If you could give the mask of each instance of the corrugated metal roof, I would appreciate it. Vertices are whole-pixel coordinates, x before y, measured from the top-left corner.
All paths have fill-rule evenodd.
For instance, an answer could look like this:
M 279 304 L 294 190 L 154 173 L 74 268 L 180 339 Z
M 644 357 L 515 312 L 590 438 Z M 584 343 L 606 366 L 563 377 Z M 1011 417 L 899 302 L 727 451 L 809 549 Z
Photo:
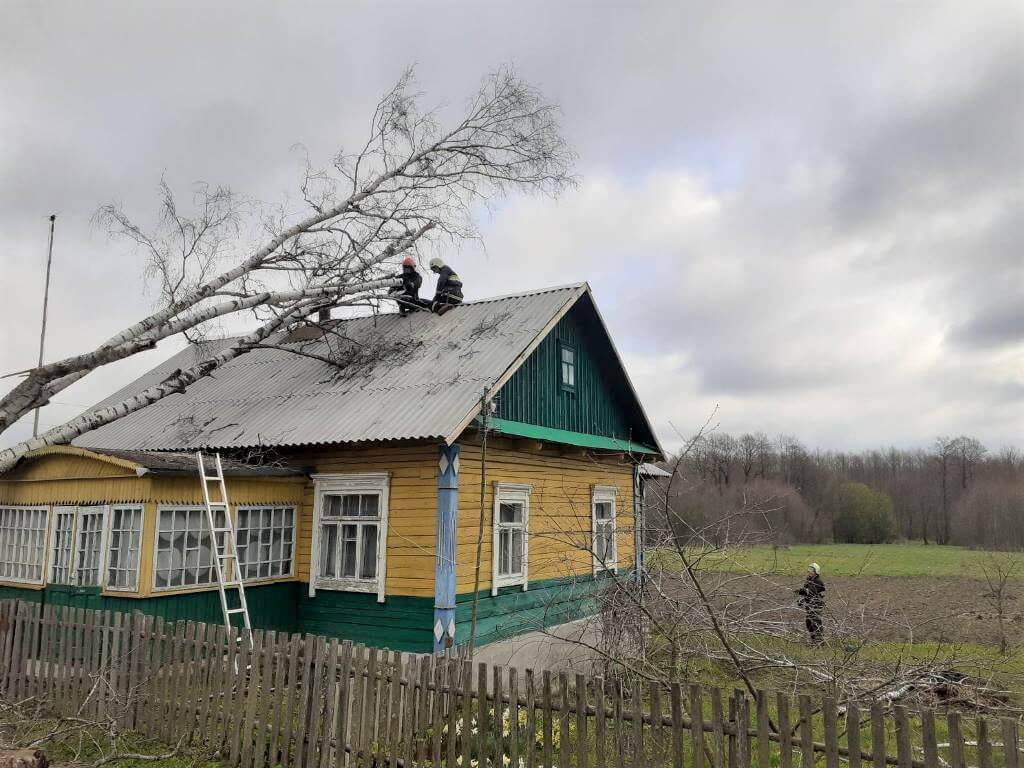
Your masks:
M 91 448 L 167 450 L 353 442 L 447 437 L 467 419 L 485 389 L 498 381 L 552 320 L 564 313 L 589 288 L 582 284 L 464 304 L 441 316 L 419 311 L 406 316 L 387 314 L 338 321 L 333 333 L 320 339 L 286 344 L 289 349 L 257 349 L 238 358 L 186 389 L 75 439 L 73 444 Z M 113 404 L 222 349 L 230 339 L 189 347 L 94 407 Z M 296 352 L 344 361 L 340 367 Z

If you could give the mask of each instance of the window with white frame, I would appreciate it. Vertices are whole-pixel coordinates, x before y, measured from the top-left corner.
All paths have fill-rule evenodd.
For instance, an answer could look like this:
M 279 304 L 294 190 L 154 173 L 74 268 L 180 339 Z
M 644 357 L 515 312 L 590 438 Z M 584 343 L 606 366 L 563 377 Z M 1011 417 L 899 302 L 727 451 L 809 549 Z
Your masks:
M 107 588 L 114 590 L 136 591 L 138 587 L 138 575 L 140 560 L 143 514 L 142 508 L 137 506 L 114 506 L 111 510 L 111 521 L 110 536 L 107 557 Z
M 315 475 L 315 505 L 314 548 L 316 576 L 311 585 L 311 592 L 317 588 L 337 589 L 353 591 L 376 592 L 379 601 L 383 603 L 385 572 L 389 476 L 383 473 L 353 475 Z
M 0 512 L 0 580 L 12 581 L 38 584 L 43 582 L 44 556 L 48 511 L 45 507 L 1 507 Z
M 216 582 L 213 542 L 206 517 L 206 509 L 199 507 L 160 507 L 157 514 L 157 533 L 155 545 L 154 588 L 159 589 L 204 585 Z M 218 533 L 218 550 L 223 551 L 223 533 Z M 223 526 L 223 509 L 215 523 L 218 528 Z
M 499 587 L 522 584 L 525 590 L 528 579 L 528 530 L 530 485 L 496 483 L 493 525 L 493 541 L 492 594 L 496 594 Z
M 102 586 L 102 579 L 105 537 L 106 506 L 81 506 L 77 507 L 55 507 L 52 540 L 51 583 L 63 585 L 91 587 Z
M 594 486 L 592 494 L 592 542 L 593 564 L 595 573 L 604 570 L 614 570 L 617 565 L 616 521 L 616 501 L 617 489 L 613 487 Z
M 236 513 L 236 548 L 243 578 L 247 580 L 283 577 L 291 576 L 293 572 L 294 522 L 294 507 L 239 507 Z

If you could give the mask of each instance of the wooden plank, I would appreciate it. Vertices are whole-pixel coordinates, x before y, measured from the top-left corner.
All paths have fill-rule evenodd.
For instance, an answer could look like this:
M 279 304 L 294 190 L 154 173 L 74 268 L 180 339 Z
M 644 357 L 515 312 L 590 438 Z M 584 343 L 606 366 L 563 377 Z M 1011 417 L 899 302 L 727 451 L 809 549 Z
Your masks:
M 242 729 L 240 750 L 241 758 L 241 765 L 246 768 L 252 764 L 256 738 L 255 732 L 258 714 L 258 705 L 262 683 L 262 678 L 264 651 L 266 640 L 266 633 L 262 630 L 254 630 L 252 634 L 252 649 L 250 654 L 249 673 L 247 681 L 243 676 L 245 690 L 244 697 L 244 709 L 245 715 Z
M 453 740 L 451 730 L 449 730 L 448 745 L 442 745 L 442 739 L 446 709 L 450 706 L 449 702 L 451 685 L 449 677 L 451 669 L 450 663 L 445 659 L 437 658 L 434 665 L 433 722 L 433 738 L 430 747 L 431 765 L 440 768 L 442 757 L 453 751 L 451 744 Z M 443 753 L 442 746 L 447 746 L 447 750 Z
M 648 687 L 648 693 L 650 712 L 650 754 L 649 758 L 652 764 L 661 765 L 664 758 L 663 747 L 663 736 L 661 694 L 661 685 L 656 681 L 650 681 Z
M 1019 735 L 1016 721 L 1010 718 L 1001 718 L 1001 725 L 1003 745 L 1003 764 L 1004 768 L 1018 768 L 1019 764 L 1018 747 L 1019 749 Z
M 367 679 L 363 724 L 363 747 L 372 762 L 376 764 L 378 753 L 376 747 L 378 724 L 378 711 L 380 676 L 380 662 L 377 648 L 371 646 L 368 650 Z
M 350 745 L 352 750 L 351 761 L 353 765 L 361 765 L 363 761 L 362 751 L 363 747 L 363 724 L 367 685 L 366 674 L 368 659 L 367 649 L 363 645 L 358 645 L 353 648 L 353 675 L 352 688 Z
M 768 694 L 763 689 L 756 692 L 756 719 L 758 764 L 759 768 L 771 768 L 770 760 L 771 746 L 770 740 Z
M 509 672 L 509 721 L 510 725 L 509 736 L 509 765 L 515 768 L 519 768 L 519 742 L 522 730 L 519 724 L 520 713 L 519 696 L 519 675 L 517 667 L 510 667 Z
M 468 660 L 463 662 L 461 671 L 462 695 L 461 729 L 462 747 L 462 766 L 471 765 L 471 758 L 473 743 L 473 674 L 472 663 Z M 479 698 L 485 696 L 477 688 Z M 481 728 L 483 724 L 478 724 L 477 731 Z
M 672 742 L 672 762 L 673 768 L 684 768 L 684 721 L 681 686 L 679 682 L 672 682 L 670 690 L 670 700 L 672 724 L 671 732 Z M 596 767 L 603 768 L 603 765 Z
M 307 712 L 308 722 L 304 766 L 315 766 L 319 764 L 320 751 L 323 744 L 322 735 L 324 720 L 322 715 L 327 677 L 334 674 L 337 663 L 337 638 L 332 638 L 329 643 L 325 636 L 318 636 L 312 681 L 312 695 Z
M 826 768 L 839 768 L 837 713 L 835 698 L 825 696 L 822 701 L 822 711 L 824 728 Z
M 810 698 L 805 694 L 801 694 L 798 699 L 799 703 L 800 715 L 801 768 L 814 768 L 813 733 L 812 709 Z
M 692 768 L 704 768 L 704 743 L 703 692 L 701 686 L 697 684 L 691 684 L 689 692 L 691 723 L 691 762 Z
M 526 729 L 527 737 L 524 743 L 526 750 L 525 757 L 525 768 L 535 768 L 537 730 L 536 713 L 536 688 L 535 674 L 533 669 L 525 670 L 526 700 L 527 711 L 526 716 Z
M 97 630 L 97 653 L 98 661 L 96 671 L 96 702 L 95 711 L 98 718 L 105 721 L 108 717 L 110 704 L 109 699 L 109 687 L 112 674 L 112 661 L 113 657 L 112 640 L 112 634 L 113 618 L 109 610 L 105 610 L 101 613 L 97 612 L 98 625 Z
M 396 651 L 393 655 L 393 661 L 390 685 L 389 725 L 387 743 L 389 747 L 388 760 L 394 763 L 402 751 L 401 713 L 402 701 L 402 681 L 406 674 L 406 661 L 401 653 Z
M 238 644 L 237 663 L 237 671 L 231 682 L 232 687 L 236 689 L 235 702 L 232 706 L 230 736 L 230 763 L 237 765 L 241 754 L 244 725 L 244 704 L 246 700 L 246 691 L 248 687 L 245 682 L 248 668 L 251 662 L 250 638 L 252 633 L 247 630 L 241 630 L 241 638 Z
M 221 657 L 222 649 L 223 625 L 207 625 L 203 659 L 203 669 L 202 698 L 199 709 L 197 730 L 203 743 L 209 743 L 209 736 L 212 730 L 210 722 L 211 714 L 214 709 L 214 699 L 219 693 L 219 689 L 216 685 L 217 671 L 222 665 Z
M 403 678 L 405 682 L 401 711 L 401 727 L 399 741 L 402 747 L 401 754 L 405 761 L 406 766 L 413 766 L 416 759 L 416 719 L 418 704 L 418 695 L 420 688 L 423 665 L 427 659 L 413 655 L 406 655 L 402 666 Z
M 921 722 L 921 736 L 925 767 L 928 768 L 938 768 L 939 764 L 936 734 L 934 719 L 934 715 L 930 707 L 922 710 L 920 714 Z
M 184 733 L 185 743 L 191 743 L 193 724 L 189 711 L 192 697 L 193 671 L 191 662 L 195 643 L 196 623 L 192 621 L 185 621 L 185 629 L 181 649 L 181 663 L 174 681 L 175 687 L 177 691 L 172 725 L 172 739 L 178 737 L 179 730 Z
M 606 744 L 607 740 L 607 716 L 605 683 L 603 677 L 599 676 L 593 679 L 595 708 L 595 768 L 606 768 L 607 764 Z
M 322 721 L 319 737 L 319 765 L 323 768 L 327 768 L 334 763 L 335 757 L 332 753 L 332 743 L 338 692 L 338 670 L 340 658 L 340 646 L 338 638 L 332 638 L 330 642 L 325 670 L 322 704 L 322 716 L 318 718 Z
M 337 699 L 334 730 L 335 748 L 335 767 L 340 768 L 346 763 L 346 747 L 349 741 L 348 734 L 350 703 L 352 692 L 352 684 L 353 646 L 351 641 L 346 640 L 342 643 L 339 661 Z
M 979 716 L 977 720 L 977 740 L 978 768 L 988 768 L 992 765 L 991 756 L 991 745 L 988 736 L 988 725 L 985 717 Z
M 289 652 L 286 689 L 284 693 L 283 729 L 280 748 L 282 765 L 289 765 L 291 758 L 297 753 L 293 744 L 293 738 L 295 733 L 298 704 L 301 700 L 302 692 L 302 686 L 300 680 L 300 659 L 309 658 L 305 654 L 310 653 L 306 649 L 310 647 L 312 639 L 299 634 L 294 634 L 289 645 Z
M 577 673 L 575 677 L 575 696 L 576 714 L 577 764 L 578 768 L 588 768 L 588 760 L 590 747 L 588 734 L 587 699 L 587 684 L 584 675 Z
M 883 708 L 880 702 L 873 702 L 871 706 L 872 764 L 873 768 L 886 768 L 887 762 L 887 738 Z
M 503 765 L 503 760 L 506 755 L 506 749 L 504 735 L 504 668 L 500 665 L 494 665 L 492 669 L 492 675 L 494 699 L 493 729 L 494 739 L 494 762 L 495 766 Z
M 776 703 L 779 737 L 779 768 L 792 768 L 792 733 L 790 721 L 790 701 L 788 695 L 778 691 L 776 695 Z
M 298 699 L 295 711 L 294 744 L 293 752 L 295 764 L 305 766 L 307 762 L 308 748 L 308 737 L 310 726 L 309 715 L 311 700 L 315 690 L 315 662 L 320 648 L 320 644 L 315 636 L 307 634 L 305 638 L 304 649 L 300 671 L 301 693 Z
M 232 738 L 239 709 L 238 701 L 242 691 L 240 681 L 244 671 L 242 645 L 248 643 L 238 628 L 225 626 L 225 652 L 224 663 L 221 669 L 220 726 L 220 742 L 224 747 L 220 750 L 224 756 L 229 755 L 229 746 Z
M 912 755 L 910 727 L 906 709 L 903 705 L 898 705 L 894 707 L 896 729 L 897 749 L 897 757 L 899 768 L 912 768 Z
M 268 727 L 274 722 L 268 717 L 270 713 L 273 682 L 274 660 L 277 648 L 277 633 L 271 629 L 263 633 L 261 670 L 259 674 L 259 698 L 254 720 L 254 726 L 256 730 L 253 757 L 254 768 L 264 768 L 268 765 L 274 765 L 274 759 L 266 756 L 267 747 Z
M 631 709 L 633 732 L 633 766 L 643 766 L 647 764 L 643 724 L 643 697 L 642 686 L 640 682 L 635 682 L 632 689 Z
M 848 759 L 849 768 L 861 768 L 861 749 L 860 738 L 861 716 L 859 708 L 856 704 L 852 703 L 847 706 L 846 720 Z
M 723 709 L 721 689 L 717 687 L 711 687 L 709 693 L 711 698 L 713 746 L 712 753 L 712 763 L 715 768 L 724 768 L 726 761 L 726 744 L 724 727 L 725 723 L 725 714 Z
M 542 732 L 543 767 L 548 768 L 553 765 L 553 724 L 551 673 L 545 669 L 542 673 Z
M 738 764 L 739 768 L 750 768 L 752 751 L 750 741 L 750 717 L 749 700 L 746 696 L 746 692 L 740 689 L 736 689 L 735 694 L 737 701 L 737 730 Z
M 732 726 L 732 730 L 728 737 L 728 768 L 737 768 L 738 762 L 737 746 L 738 742 L 737 734 L 737 707 L 738 703 L 735 696 L 731 694 L 728 699 L 729 705 L 729 721 Z
M 625 751 L 626 747 L 625 738 L 623 684 L 621 680 L 615 680 L 613 686 L 613 740 L 616 768 L 624 768 L 625 762 Z
M 947 715 L 948 738 L 950 746 L 950 768 L 966 768 L 965 750 L 961 727 L 960 713 L 951 710 Z M 874 726 L 875 706 L 872 711 L 873 728 Z M 875 768 L 879 765 L 877 757 L 874 762 Z M 879 720 L 882 715 L 879 711 Z M 885 768 L 884 763 L 880 768 Z
M 157 630 L 158 621 L 163 621 L 153 616 L 146 616 L 143 622 L 143 631 L 145 635 L 138 678 L 139 683 L 136 722 L 136 727 L 141 729 L 148 736 L 154 736 L 153 726 L 155 715 L 155 698 L 159 672 L 161 665 L 159 659 L 159 644 Z
M 431 723 L 430 692 L 429 688 L 434 677 L 434 669 L 437 662 L 433 656 L 427 655 L 421 657 L 421 686 L 419 691 L 415 738 L 416 742 L 416 757 L 417 763 L 425 763 L 428 758 L 429 752 L 428 736 Z

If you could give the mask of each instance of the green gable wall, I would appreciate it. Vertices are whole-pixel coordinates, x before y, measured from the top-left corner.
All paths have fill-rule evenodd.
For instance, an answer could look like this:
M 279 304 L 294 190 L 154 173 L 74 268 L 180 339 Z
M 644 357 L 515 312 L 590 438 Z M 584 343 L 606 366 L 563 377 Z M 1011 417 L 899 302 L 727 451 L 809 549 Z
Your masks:
M 565 315 L 503 387 L 498 397 L 497 418 L 555 429 L 619 439 L 654 447 L 655 443 L 646 426 L 640 410 L 589 297 L 584 296 Z M 575 392 L 564 392 L 560 386 L 559 341 L 575 347 L 577 358 Z

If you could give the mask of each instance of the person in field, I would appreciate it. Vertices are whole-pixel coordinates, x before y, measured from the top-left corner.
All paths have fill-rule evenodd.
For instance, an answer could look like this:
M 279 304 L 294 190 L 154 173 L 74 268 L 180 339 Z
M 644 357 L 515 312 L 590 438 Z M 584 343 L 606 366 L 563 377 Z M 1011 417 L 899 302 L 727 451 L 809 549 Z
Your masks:
M 824 629 L 823 618 L 825 585 L 820 574 L 820 566 L 816 563 L 809 563 L 804 584 L 796 593 L 799 597 L 798 604 L 805 610 L 805 622 L 811 644 L 820 646 L 824 641 Z

